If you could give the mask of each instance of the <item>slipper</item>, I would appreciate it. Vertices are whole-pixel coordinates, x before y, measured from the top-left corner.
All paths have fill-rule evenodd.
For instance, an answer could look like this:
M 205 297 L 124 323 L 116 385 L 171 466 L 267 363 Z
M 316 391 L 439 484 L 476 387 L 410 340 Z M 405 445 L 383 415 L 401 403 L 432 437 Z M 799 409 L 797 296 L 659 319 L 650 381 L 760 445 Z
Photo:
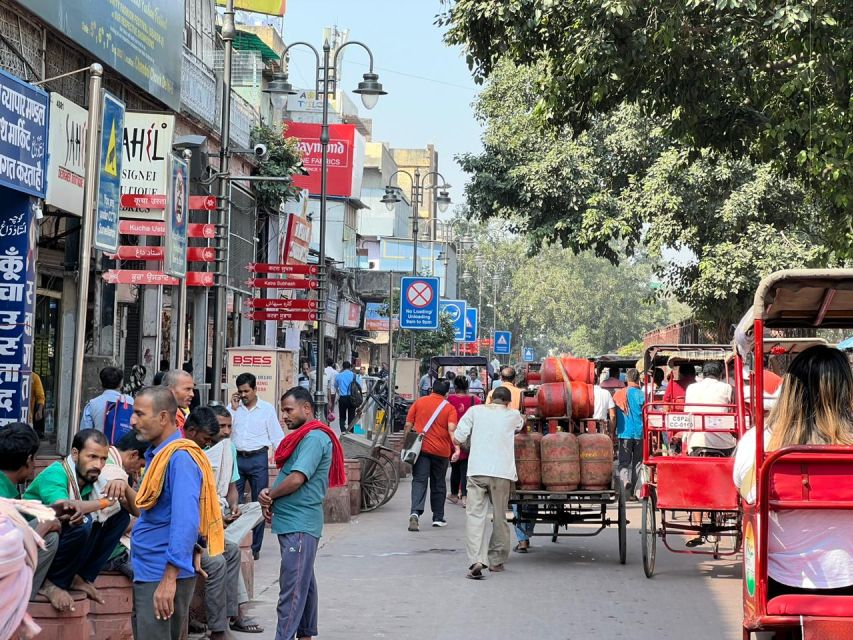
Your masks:
M 447 501 L 452 502 L 450 503 L 456 504 L 459 502 L 459 498 L 454 495 L 450 495 L 447 497 Z
M 518 553 L 528 553 L 529 549 L 529 543 L 527 546 L 521 547 L 522 543 L 518 543 L 514 548 L 513 550 Z
M 188 623 L 188 629 L 189 633 L 198 634 L 202 634 L 206 633 L 207 629 L 206 625 L 195 620 L 190 619 Z
M 686 542 L 685 546 L 688 548 L 693 548 L 705 544 L 705 538 L 699 537 Z
M 466 578 L 477 580 L 483 579 L 482 571 L 485 567 L 481 563 L 476 563 L 470 567 L 466 574 Z
M 251 617 L 245 616 L 234 621 L 229 623 L 230 630 L 244 633 L 264 633 L 264 628 L 259 625 L 256 620 Z

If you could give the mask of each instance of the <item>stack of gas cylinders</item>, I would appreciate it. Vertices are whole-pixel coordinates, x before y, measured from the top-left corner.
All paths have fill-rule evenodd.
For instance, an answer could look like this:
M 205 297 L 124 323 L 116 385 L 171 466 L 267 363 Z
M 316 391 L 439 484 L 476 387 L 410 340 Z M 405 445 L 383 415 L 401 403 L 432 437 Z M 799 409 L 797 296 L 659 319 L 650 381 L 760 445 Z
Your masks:
M 589 422 L 594 410 L 593 388 L 595 373 L 595 364 L 585 359 L 549 357 L 544 359 L 538 370 L 528 369 L 528 385 L 538 385 L 535 395 L 525 395 L 523 410 L 529 423 L 537 425 L 538 432 L 528 429 L 515 438 L 515 454 L 519 490 L 542 490 L 564 492 L 579 490 L 602 490 L 610 488 L 612 476 L 613 444 L 610 437 L 596 431 L 594 422 Z

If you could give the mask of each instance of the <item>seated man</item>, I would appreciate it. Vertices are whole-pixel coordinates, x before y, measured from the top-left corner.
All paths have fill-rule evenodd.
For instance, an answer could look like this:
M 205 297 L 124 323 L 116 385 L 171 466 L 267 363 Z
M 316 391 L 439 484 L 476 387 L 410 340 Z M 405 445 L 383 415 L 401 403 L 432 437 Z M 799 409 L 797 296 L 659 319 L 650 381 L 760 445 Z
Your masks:
M 205 549 L 201 556 L 201 568 L 207 575 L 205 587 L 205 605 L 210 636 L 214 640 L 227 637 L 230 619 L 237 618 L 239 613 L 239 592 L 241 555 L 238 543 L 231 542 L 226 537 L 224 553 L 218 556 L 210 556 Z M 185 436 L 205 450 L 215 442 L 219 434 L 219 423 L 216 415 L 210 407 L 199 407 L 191 412 L 187 418 L 184 426 Z
M 723 370 L 721 362 L 708 362 L 703 365 L 703 379 L 687 387 L 685 397 L 685 410 L 699 414 L 720 413 L 728 413 L 732 411 L 732 407 L 725 407 L 732 403 L 733 387 L 721 379 Z M 732 433 L 704 431 L 700 430 L 684 434 L 688 456 L 714 456 L 727 457 L 731 456 L 737 443 Z M 724 427 L 722 419 L 706 418 L 702 421 L 707 428 L 720 428 Z M 734 429 L 734 420 L 730 424 Z
M 109 456 L 109 446 L 103 433 L 94 429 L 85 429 L 75 434 L 70 455 L 64 460 L 55 462 L 40 473 L 30 485 L 24 495 L 25 499 L 37 500 L 48 506 L 62 505 L 69 517 L 62 524 L 57 551 L 46 577 L 41 593 L 47 597 L 55 608 L 61 611 L 71 609 L 73 600 L 67 591 L 72 588 L 86 593 L 89 598 L 98 602 L 103 601 L 92 583 L 104 567 L 131 519 L 125 505 L 133 500 L 127 482 L 119 479 L 109 482 L 101 495 L 94 487 Z M 98 521 L 92 514 L 111 506 L 117 499 L 123 507 L 103 521 Z
M 18 485 L 32 478 L 34 467 L 34 457 L 39 447 L 39 439 L 36 433 L 28 424 L 17 422 L 0 427 L 0 497 L 11 499 L 20 499 Z M 61 526 L 58 520 L 41 523 L 32 519 L 31 525 L 44 541 L 46 546 L 38 551 L 37 565 L 34 572 L 30 599 L 34 598 L 41 588 L 49 568 L 56 553 Z

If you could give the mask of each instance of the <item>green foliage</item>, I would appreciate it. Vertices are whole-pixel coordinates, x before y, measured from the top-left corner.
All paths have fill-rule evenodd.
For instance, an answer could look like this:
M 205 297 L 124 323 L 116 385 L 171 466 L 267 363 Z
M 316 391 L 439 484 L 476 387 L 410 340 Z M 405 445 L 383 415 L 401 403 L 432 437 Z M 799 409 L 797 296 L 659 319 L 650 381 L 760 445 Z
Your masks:
M 637 105 L 621 104 L 607 114 L 594 116 L 588 129 L 574 137 L 571 128 L 543 120 L 537 109 L 536 90 L 543 63 L 532 69 L 501 63 L 495 68 L 475 107 L 485 127 L 483 153 L 461 158 L 462 167 L 473 176 L 465 191 L 474 218 L 508 220 L 510 230 L 526 234 L 533 252 L 554 243 L 579 253 L 588 250 L 617 264 L 627 257 L 649 255 L 651 272 L 662 281 L 658 296 L 672 297 L 688 305 L 726 339 L 729 325 L 738 319 L 762 275 L 779 268 L 831 264 L 825 217 L 821 215 L 822 203 L 798 180 L 781 176 L 772 163 L 760 163 L 708 148 L 693 150 L 668 135 L 668 120 L 646 116 Z M 579 334 L 573 341 L 584 342 Z
M 266 145 L 268 150 L 268 156 L 260 162 L 257 171 L 257 175 L 275 177 L 290 177 L 303 172 L 302 157 L 295 138 L 285 138 L 280 127 L 273 128 L 262 125 L 253 129 L 251 133 L 251 144 L 261 143 Z M 267 211 L 278 212 L 280 205 L 284 202 L 298 198 L 299 189 L 288 182 L 265 182 L 259 181 L 254 184 L 258 207 Z
M 394 347 L 395 355 L 406 353 L 410 355 L 411 341 L 413 334 L 415 338 L 415 352 L 414 357 L 427 360 L 433 356 L 450 353 L 454 343 L 455 333 L 454 325 L 447 314 L 441 313 L 439 319 L 439 328 L 435 330 L 397 330 L 394 335 Z M 395 317 L 399 314 L 400 291 L 396 289 L 391 305 Z M 387 298 L 384 305 L 380 312 L 380 316 L 389 317 L 389 306 Z
M 634 340 L 629 343 L 617 349 L 616 354 L 624 357 L 641 356 L 644 351 L 644 345 L 642 340 Z
M 444 0 L 446 9 L 437 21 L 448 28 L 446 42 L 463 46 L 476 79 L 482 80 L 498 72 L 502 61 L 537 69 L 534 94 L 523 97 L 530 101 L 529 112 L 554 125 L 566 141 L 596 128 L 599 116 L 608 117 L 626 103 L 634 104 L 665 127 L 666 132 L 692 153 L 712 149 L 719 153 L 746 154 L 757 167 L 769 163 L 778 174 L 794 176 L 825 200 L 832 241 L 847 248 L 853 243 L 853 105 L 851 98 L 851 71 L 853 67 L 853 2 L 844 0 L 652 0 Z M 497 187 L 515 185 L 511 171 L 494 171 Z

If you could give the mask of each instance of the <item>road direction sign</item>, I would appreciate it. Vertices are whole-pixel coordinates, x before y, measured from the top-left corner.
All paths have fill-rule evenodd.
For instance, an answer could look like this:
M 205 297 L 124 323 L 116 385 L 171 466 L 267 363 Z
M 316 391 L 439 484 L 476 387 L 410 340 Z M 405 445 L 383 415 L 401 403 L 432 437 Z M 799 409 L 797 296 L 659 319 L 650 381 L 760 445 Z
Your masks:
M 439 325 L 439 298 L 438 294 L 440 282 L 438 277 L 402 277 L 401 282 L 400 327 L 404 329 L 417 330 L 436 330 Z
M 317 300 L 299 299 L 273 298 L 250 298 L 245 300 L 245 305 L 251 309 L 270 310 L 316 310 L 318 305 Z
M 494 338 L 494 346 L 493 350 L 496 355 L 507 355 L 511 353 L 511 332 L 505 331 L 496 331 Z
M 317 311 L 250 311 L 245 314 L 246 319 L 260 321 L 270 320 L 275 321 L 316 321 L 318 316 Z
M 154 209 L 161 210 L 166 208 L 166 195 L 162 194 L 121 194 L 121 205 L 122 209 Z M 201 195 L 189 195 L 189 210 L 214 211 L 217 207 L 217 200 L 215 196 L 209 195 L 205 196 Z
M 160 286 L 169 285 L 174 286 L 179 284 L 179 279 L 160 271 L 134 270 L 113 270 L 105 271 L 103 277 L 106 282 L 112 284 L 129 284 L 141 286 Z M 215 285 L 215 274 L 211 272 L 187 272 L 186 281 L 187 286 L 199 286 L 210 287 Z
M 119 223 L 119 233 L 122 234 L 142 236 L 165 236 L 166 232 L 165 222 L 159 221 L 135 220 L 121 220 Z M 212 239 L 217 237 L 217 225 L 213 224 L 193 223 L 188 223 L 188 237 L 193 238 L 201 238 Z
M 466 309 L 466 315 L 464 339 L 464 343 L 473 343 L 477 341 L 478 325 L 478 308 L 468 307 Z
M 441 300 L 439 304 L 440 312 L 448 314 L 454 326 L 454 341 L 463 341 L 465 332 L 465 322 L 467 303 L 463 300 Z
M 527 362 L 531 362 L 535 361 L 535 349 L 532 347 L 524 347 L 523 352 L 523 361 Z
M 319 267 L 315 265 L 284 264 L 280 263 L 249 263 L 246 267 L 250 272 L 257 273 L 263 273 L 286 274 L 291 275 L 295 274 L 308 275 L 319 275 Z
M 249 287 L 267 289 L 273 288 L 288 289 L 319 289 L 319 284 L 318 280 L 300 279 L 257 278 L 253 278 L 246 281 L 246 283 Z

